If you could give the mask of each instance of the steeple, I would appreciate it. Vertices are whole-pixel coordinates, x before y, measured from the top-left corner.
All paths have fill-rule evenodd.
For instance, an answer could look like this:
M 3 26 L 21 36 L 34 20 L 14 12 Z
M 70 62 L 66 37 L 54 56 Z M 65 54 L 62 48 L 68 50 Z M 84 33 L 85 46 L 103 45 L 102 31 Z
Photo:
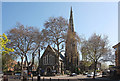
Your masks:
M 66 42 L 65 53 L 65 66 L 66 70 L 72 71 L 71 72 L 71 73 L 76 72 L 75 68 L 76 70 L 76 67 L 78 67 L 79 58 L 79 54 L 77 50 L 77 41 L 75 39 L 75 34 L 76 36 L 74 29 L 73 19 L 73 15 L 72 6 L 70 12 L 69 24 L 68 29 Z
M 74 32 L 74 28 L 73 21 L 73 16 L 72 12 L 73 14 L 72 9 L 72 5 L 71 8 L 70 14 L 69 25 L 69 29 L 73 32 Z
M 71 5 L 70 17 L 70 19 L 74 20 L 73 19 L 72 10 L 72 6 Z

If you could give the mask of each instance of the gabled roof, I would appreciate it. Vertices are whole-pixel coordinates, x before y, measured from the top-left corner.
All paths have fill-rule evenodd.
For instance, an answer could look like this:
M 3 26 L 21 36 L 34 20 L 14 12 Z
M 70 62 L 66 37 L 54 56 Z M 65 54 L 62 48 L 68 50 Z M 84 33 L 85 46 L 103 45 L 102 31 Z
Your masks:
M 41 57 L 41 59 L 44 55 L 47 49 L 50 48 L 57 56 L 58 54 L 57 49 L 54 48 L 49 45 L 48 45 L 43 54 Z M 64 60 L 65 57 L 60 53 L 59 61 L 60 60 Z
M 56 51 L 54 47 L 53 49 L 50 45 L 48 45 L 52 50 L 54 52 L 58 51 L 57 50 Z
M 60 55 L 59 60 L 64 60 L 65 58 L 61 52 Z M 56 53 L 57 53 L 57 49 L 53 48 Z

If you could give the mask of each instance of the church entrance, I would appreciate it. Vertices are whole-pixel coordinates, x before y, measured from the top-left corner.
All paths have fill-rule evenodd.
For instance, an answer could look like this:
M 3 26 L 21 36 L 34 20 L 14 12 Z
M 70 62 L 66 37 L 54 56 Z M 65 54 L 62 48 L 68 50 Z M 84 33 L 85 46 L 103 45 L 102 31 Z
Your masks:
M 51 68 L 49 67 L 47 67 L 47 75 L 51 75 L 52 73 Z

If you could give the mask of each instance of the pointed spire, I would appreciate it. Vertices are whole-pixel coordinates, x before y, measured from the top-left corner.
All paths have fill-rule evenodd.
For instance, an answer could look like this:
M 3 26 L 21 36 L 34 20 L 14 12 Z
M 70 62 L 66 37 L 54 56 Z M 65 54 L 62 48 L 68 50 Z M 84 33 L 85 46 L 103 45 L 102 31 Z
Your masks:
M 73 32 L 74 32 L 74 28 L 73 21 L 73 16 L 72 12 L 73 14 L 72 9 L 72 5 L 71 7 L 70 16 L 69 23 L 70 27 L 69 25 L 70 28 L 69 29 Z
M 72 5 L 71 7 L 70 18 L 71 19 L 73 19 L 72 12 Z

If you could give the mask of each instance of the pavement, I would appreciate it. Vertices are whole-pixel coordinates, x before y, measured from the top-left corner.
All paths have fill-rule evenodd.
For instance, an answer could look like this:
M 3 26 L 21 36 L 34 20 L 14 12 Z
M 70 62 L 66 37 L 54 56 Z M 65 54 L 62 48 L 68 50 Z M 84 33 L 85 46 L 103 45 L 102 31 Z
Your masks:
M 73 76 L 65 75 L 61 75 L 59 76 L 41 76 L 41 78 L 50 79 L 50 78 L 53 79 L 73 79 L 84 78 L 88 78 L 85 76 L 81 75 Z M 38 78 L 36 77 L 35 77 L 33 78 Z
M 81 75 L 73 76 L 65 75 L 61 75 L 59 76 L 41 76 L 41 78 L 51 79 L 49 78 L 54 79 L 59 79 L 57 78 L 62 79 L 87 79 L 85 78 L 90 79 L 93 77 L 87 77 L 87 75 Z M 96 78 L 102 77 L 102 75 L 98 76 Z M 38 77 L 33 77 L 36 78 Z
M 87 77 L 87 75 L 81 75 L 73 76 L 65 75 L 62 75 L 58 76 L 46 76 L 48 77 L 44 76 L 45 77 L 41 76 L 41 81 L 50 81 L 51 78 L 51 81 L 119 81 L 117 80 L 111 80 L 106 78 L 102 78 L 102 75 L 96 77 L 96 79 L 92 79 L 92 77 Z M 36 77 L 32 78 L 35 80 L 33 81 L 38 81 L 36 79 L 38 78 Z M 31 81 L 32 81 L 32 80 L 31 79 Z
M 118 80 L 112 80 L 105 78 L 104 79 L 101 75 L 96 77 L 96 79 L 92 79 L 92 77 L 87 77 L 87 75 L 81 75 L 73 76 L 65 75 L 61 75 L 59 76 L 41 76 L 41 80 L 39 81 L 120 81 Z M 28 81 L 38 81 L 37 80 L 37 76 L 35 76 L 34 78 L 33 76 L 33 80 L 32 79 L 32 77 L 31 79 L 30 77 Z M 12 79 L 7 81 L 22 81 L 20 79 L 16 78 L 10 78 Z

